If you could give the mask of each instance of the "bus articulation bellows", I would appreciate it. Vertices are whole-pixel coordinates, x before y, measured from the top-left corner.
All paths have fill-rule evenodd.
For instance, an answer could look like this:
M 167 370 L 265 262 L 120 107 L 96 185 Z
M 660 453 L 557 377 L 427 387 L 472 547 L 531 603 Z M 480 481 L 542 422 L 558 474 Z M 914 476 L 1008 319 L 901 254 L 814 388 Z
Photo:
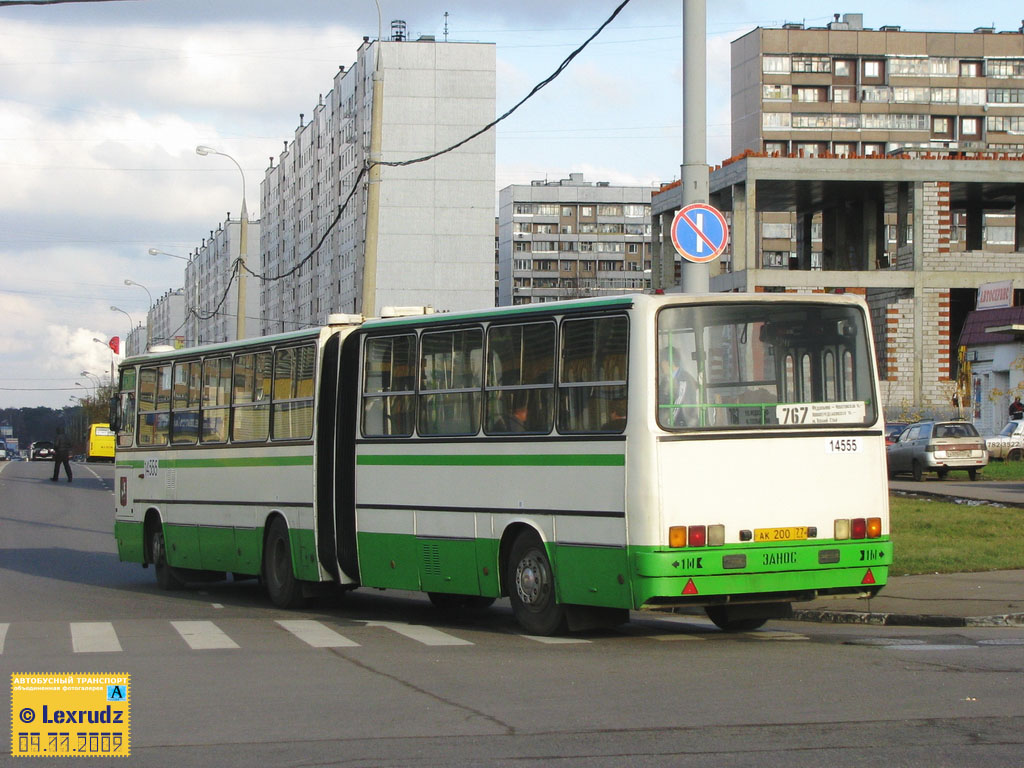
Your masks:
M 518 622 L 530 633 L 549 634 L 590 624 L 625 621 L 630 610 L 703 608 L 719 628 L 742 631 L 789 614 L 791 603 L 826 595 L 873 594 L 885 584 L 891 559 L 883 425 L 868 315 L 864 301 L 849 295 L 717 294 L 700 296 L 630 296 L 377 320 L 336 316 L 323 328 L 127 359 L 121 366 L 117 427 L 115 535 L 121 560 L 153 565 L 161 588 L 227 575 L 260 576 L 275 605 L 296 606 L 315 583 L 424 591 L 443 610 L 478 610 L 507 595 Z

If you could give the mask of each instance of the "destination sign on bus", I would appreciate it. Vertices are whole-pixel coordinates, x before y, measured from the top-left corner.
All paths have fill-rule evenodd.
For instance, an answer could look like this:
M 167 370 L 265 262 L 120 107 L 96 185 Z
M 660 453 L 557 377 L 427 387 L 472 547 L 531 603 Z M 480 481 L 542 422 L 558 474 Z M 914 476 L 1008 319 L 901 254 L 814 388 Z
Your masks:
M 776 417 L 779 424 L 786 425 L 848 423 L 852 421 L 863 420 L 865 412 L 865 405 L 863 401 L 853 401 L 851 402 L 832 402 L 780 404 L 776 406 Z

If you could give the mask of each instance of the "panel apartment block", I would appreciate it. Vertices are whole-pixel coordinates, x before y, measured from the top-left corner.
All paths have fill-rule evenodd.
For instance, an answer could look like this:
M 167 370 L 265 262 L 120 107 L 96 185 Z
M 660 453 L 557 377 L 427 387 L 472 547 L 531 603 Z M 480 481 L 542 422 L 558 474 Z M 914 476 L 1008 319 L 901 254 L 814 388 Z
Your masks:
M 261 187 L 262 206 L 261 251 L 264 277 L 261 314 L 265 334 L 324 322 L 331 312 L 378 314 L 384 306 L 433 306 L 438 312 L 469 309 L 493 305 L 493 267 L 494 131 L 489 131 L 458 148 L 421 163 L 379 166 L 379 180 L 366 172 L 373 162 L 400 163 L 439 153 L 493 121 L 495 97 L 495 53 L 493 44 L 445 43 L 424 37 L 417 41 L 364 42 L 352 67 L 336 72 L 331 90 L 320 98 L 308 122 L 302 114 L 294 136 L 267 169 Z

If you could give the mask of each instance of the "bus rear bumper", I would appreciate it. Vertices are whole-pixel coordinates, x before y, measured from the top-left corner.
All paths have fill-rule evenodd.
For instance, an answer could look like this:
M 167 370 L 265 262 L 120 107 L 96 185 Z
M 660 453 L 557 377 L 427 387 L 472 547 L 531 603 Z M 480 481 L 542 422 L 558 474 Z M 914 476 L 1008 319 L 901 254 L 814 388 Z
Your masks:
M 813 542 L 797 545 L 762 547 L 757 546 L 645 551 L 635 554 L 634 598 L 636 608 L 681 605 L 711 605 L 729 602 L 790 602 L 811 600 L 823 595 L 873 595 L 886 583 L 892 559 L 892 542 L 886 538 L 869 540 Z

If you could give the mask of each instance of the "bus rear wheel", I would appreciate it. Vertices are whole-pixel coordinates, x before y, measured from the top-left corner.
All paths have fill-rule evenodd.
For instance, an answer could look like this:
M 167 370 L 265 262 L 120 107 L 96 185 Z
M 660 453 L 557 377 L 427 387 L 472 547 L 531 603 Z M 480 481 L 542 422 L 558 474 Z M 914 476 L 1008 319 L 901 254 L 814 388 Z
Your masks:
M 708 617 L 718 628 L 726 632 L 743 632 L 757 630 L 766 623 L 769 617 L 751 616 L 745 616 L 741 618 L 732 616 L 728 606 L 707 606 L 705 610 Z
M 552 635 L 565 630 L 566 624 L 566 607 L 556 601 L 555 577 L 544 546 L 537 536 L 530 532 L 522 532 L 514 541 L 507 564 L 506 583 L 513 612 L 517 621 L 528 633 L 544 636 Z
M 173 590 L 182 589 L 186 583 L 181 579 L 174 568 L 167 563 L 166 552 L 164 537 L 161 525 L 158 523 L 151 532 L 150 551 L 157 583 L 161 590 Z
M 264 545 L 262 576 L 269 596 L 274 605 L 283 608 L 295 608 L 301 606 L 304 601 L 302 586 L 294 574 L 290 549 L 290 542 L 287 525 L 281 518 L 276 518 L 271 525 Z

